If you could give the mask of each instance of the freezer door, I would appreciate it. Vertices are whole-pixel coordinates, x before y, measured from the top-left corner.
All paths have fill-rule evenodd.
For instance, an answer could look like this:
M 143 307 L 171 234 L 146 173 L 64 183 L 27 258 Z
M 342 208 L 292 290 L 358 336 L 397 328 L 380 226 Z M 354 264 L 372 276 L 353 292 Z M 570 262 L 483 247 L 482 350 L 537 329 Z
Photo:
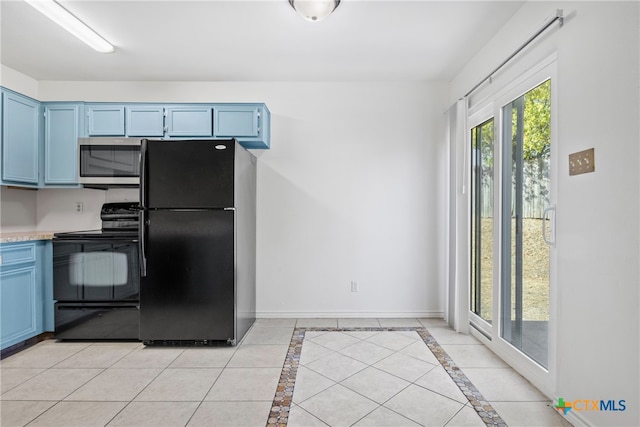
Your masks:
M 147 140 L 142 143 L 141 202 L 145 208 L 221 208 L 234 206 L 234 166 L 235 140 Z
M 223 340 L 234 339 L 235 325 L 234 228 L 235 212 L 220 210 L 198 211 L 179 211 L 162 210 L 148 212 L 147 226 L 146 275 L 141 281 L 140 304 L 140 339 L 144 341 L 171 340 Z

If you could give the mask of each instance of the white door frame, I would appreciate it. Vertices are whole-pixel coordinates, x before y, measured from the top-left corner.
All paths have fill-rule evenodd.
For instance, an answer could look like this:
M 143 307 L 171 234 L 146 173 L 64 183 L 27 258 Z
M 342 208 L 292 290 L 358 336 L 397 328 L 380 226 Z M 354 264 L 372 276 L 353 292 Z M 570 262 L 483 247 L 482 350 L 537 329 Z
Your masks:
M 465 143 L 470 146 L 470 132 L 473 127 L 493 117 L 494 121 L 494 175 L 494 266 L 493 307 L 492 324 L 487 323 L 469 310 L 469 293 L 458 292 L 458 298 L 465 298 L 465 301 L 458 301 L 457 307 L 467 306 L 471 333 L 551 399 L 555 390 L 556 378 L 556 367 L 557 273 L 557 259 L 555 247 L 550 247 L 550 266 L 548 367 L 545 369 L 509 343 L 501 338 L 501 311 L 500 284 L 502 272 L 501 239 L 502 209 L 501 201 L 502 183 L 502 107 L 524 94 L 546 80 L 551 78 L 551 138 L 550 171 L 550 204 L 558 206 L 556 198 L 558 176 L 557 101 L 558 85 L 556 59 L 555 54 L 542 61 L 502 88 L 495 90 L 468 110 L 465 128 Z M 470 257 L 469 253 L 470 243 L 470 196 L 468 190 L 464 196 L 466 200 L 457 207 L 460 214 L 462 208 L 466 209 L 466 225 L 462 229 L 460 221 L 456 222 L 461 232 L 457 233 L 458 241 L 464 249 L 458 251 L 456 270 L 461 278 L 466 276 L 467 290 L 470 285 Z M 451 160 L 470 168 L 470 148 L 461 153 L 457 152 L 457 156 L 465 156 L 461 163 L 460 157 Z M 470 173 L 465 173 L 464 184 L 469 189 L 470 181 Z

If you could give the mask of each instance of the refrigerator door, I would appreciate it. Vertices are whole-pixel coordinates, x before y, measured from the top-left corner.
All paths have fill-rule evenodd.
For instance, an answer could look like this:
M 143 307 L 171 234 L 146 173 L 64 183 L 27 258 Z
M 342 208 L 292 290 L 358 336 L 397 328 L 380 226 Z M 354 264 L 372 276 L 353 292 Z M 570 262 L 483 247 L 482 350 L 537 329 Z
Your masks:
M 140 337 L 141 341 L 204 340 L 225 340 L 234 339 L 235 325 L 235 255 L 234 240 L 235 212 L 231 210 L 150 210 L 148 214 L 146 229 L 147 246 L 146 253 L 146 276 L 141 279 L 140 302 Z
M 143 140 L 142 146 L 141 197 L 141 204 L 147 209 L 214 208 L 234 207 L 234 155 L 236 141 L 231 140 Z

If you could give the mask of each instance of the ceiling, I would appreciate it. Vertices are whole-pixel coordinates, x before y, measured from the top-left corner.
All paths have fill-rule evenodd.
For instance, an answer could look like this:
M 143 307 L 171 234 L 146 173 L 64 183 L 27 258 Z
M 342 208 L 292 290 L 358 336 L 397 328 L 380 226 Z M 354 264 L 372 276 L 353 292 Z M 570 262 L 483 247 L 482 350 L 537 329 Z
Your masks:
M 522 5 L 524 1 L 392 1 L 343 0 L 332 16 L 321 22 L 309 22 L 298 16 L 285 0 L 233 1 L 211 0 L 190 1 L 58 0 L 62 5 L 117 47 L 112 54 L 96 53 L 21 0 L 0 0 L 2 64 L 38 80 L 108 81 L 382 81 L 451 80 L 459 69 L 487 42 Z

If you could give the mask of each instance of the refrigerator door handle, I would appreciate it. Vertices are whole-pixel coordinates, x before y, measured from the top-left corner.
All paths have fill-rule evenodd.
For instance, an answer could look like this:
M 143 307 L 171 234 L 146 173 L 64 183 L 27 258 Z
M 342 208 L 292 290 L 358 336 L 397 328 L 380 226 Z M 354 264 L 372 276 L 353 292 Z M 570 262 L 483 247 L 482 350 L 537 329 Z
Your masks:
M 146 165 L 147 139 L 142 139 L 140 151 L 140 207 L 141 205 L 139 223 L 139 253 L 140 277 L 146 277 L 146 226 L 147 228 L 146 219 L 146 207 L 147 201 L 145 200 L 146 186 L 146 171 L 147 167 Z
M 139 231 L 139 246 L 140 244 L 139 252 L 140 277 L 146 277 L 146 229 L 147 225 L 145 217 L 146 217 L 146 210 L 142 209 L 140 210 Z
M 147 139 L 142 139 L 141 143 L 140 152 L 140 182 L 139 186 L 140 194 L 140 205 L 143 210 L 147 207 L 147 201 L 145 200 L 146 188 L 146 173 L 147 165 L 146 167 L 147 147 Z

